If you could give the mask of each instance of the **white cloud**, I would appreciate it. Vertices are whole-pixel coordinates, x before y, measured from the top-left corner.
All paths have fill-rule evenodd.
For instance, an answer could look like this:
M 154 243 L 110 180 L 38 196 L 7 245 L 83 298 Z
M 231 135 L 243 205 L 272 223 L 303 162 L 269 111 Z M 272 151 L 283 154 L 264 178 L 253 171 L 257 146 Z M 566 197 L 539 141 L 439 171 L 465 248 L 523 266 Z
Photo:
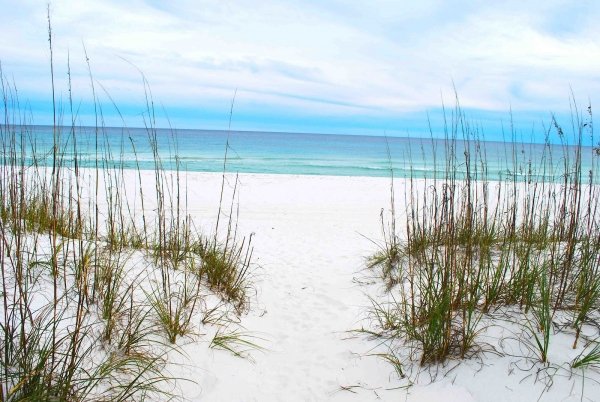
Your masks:
M 167 106 L 226 104 L 236 87 L 243 102 L 280 110 L 289 108 L 298 112 L 339 115 L 380 115 L 440 107 L 440 91 L 450 97 L 455 83 L 464 106 L 495 110 L 519 109 L 548 110 L 567 106 L 570 87 L 578 96 L 594 98 L 600 90 L 600 30 L 594 22 L 600 15 L 600 8 L 592 2 L 537 1 L 533 2 L 441 1 L 402 2 L 387 0 L 364 2 L 329 1 L 291 2 L 271 0 L 258 2 L 236 1 L 76 1 L 60 0 L 51 4 L 57 72 L 65 76 L 67 50 L 71 53 L 74 86 L 84 93 L 89 84 L 81 43 L 85 43 L 96 79 L 102 82 L 115 98 L 135 102 L 144 97 L 138 72 L 123 59 L 139 67 L 150 81 L 155 97 Z M 45 3 L 30 1 L 16 4 L 2 0 L 0 59 L 27 94 L 48 93 L 48 59 Z

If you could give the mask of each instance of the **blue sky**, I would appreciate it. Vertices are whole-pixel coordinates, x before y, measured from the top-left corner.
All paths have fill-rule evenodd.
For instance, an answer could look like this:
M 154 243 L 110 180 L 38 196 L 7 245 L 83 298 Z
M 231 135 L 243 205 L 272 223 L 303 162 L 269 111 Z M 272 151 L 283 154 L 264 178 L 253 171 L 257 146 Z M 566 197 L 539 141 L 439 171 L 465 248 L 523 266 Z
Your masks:
M 454 87 L 468 116 L 491 139 L 499 139 L 502 126 L 508 127 L 512 109 L 514 123 L 524 137 L 542 131 L 552 111 L 568 124 L 571 90 L 583 111 L 590 101 L 594 107 L 600 90 L 600 4 L 594 1 L 399 1 L 377 0 L 367 1 L 232 1 L 84 0 L 78 1 L 53 1 L 50 6 L 53 29 L 55 73 L 59 100 L 67 102 L 67 59 L 71 65 L 73 89 L 79 123 L 92 123 L 92 94 L 83 48 L 85 44 L 106 124 L 121 125 L 121 121 L 106 93 L 115 101 L 128 126 L 144 125 L 144 88 L 138 69 L 143 72 L 151 87 L 160 126 L 170 125 L 182 128 L 227 129 L 231 100 L 237 88 L 232 129 L 360 134 L 419 135 L 426 134 L 428 114 L 436 131 L 443 125 L 440 108 L 454 106 Z M 27 104 L 37 124 L 51 122 L 49 57 L 47 36 L 46 1 L 0 1 L 0 59 L 5 76 L 18 87 L 21 104 Z

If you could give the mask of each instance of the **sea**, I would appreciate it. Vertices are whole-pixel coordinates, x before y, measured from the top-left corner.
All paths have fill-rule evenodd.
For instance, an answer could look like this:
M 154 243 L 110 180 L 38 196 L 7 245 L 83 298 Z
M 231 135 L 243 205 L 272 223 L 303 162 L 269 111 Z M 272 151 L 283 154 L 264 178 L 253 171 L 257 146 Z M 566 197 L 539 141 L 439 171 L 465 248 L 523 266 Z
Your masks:
M 505 141 L 501 142 L 469 138 L 450 139 L 272 132 L 173 129 L 68 127 L 35 126 L 19 127 L 0 126 L 0 134 L 6 155 L 11 133 L 17 133 L 16 148 L 23 147 L 29 164 L 34 162 L 31 150 L 36 149 L 35 164 L 52 165 L 54 137 L 58 139 L 61 163 L 66 166 L 73 164 L 75 154 L 81 167 L 109 166 L 130 169 L 154 169 L 158 160 L 162 168 L 199 172 L 223 172 L 309 175 L 441 178 L 450 171 L 459 179 L 468 175 L 475 179 L 502 180 L 560 180 L 566 172 L 573 172 L 578 149 L 580 151 L 582 176 L 586 179 L 590 171 L 597 172 L 598 157 L 595 148 L 587 146 L 577 147 L 561 144 L 525 143 Z

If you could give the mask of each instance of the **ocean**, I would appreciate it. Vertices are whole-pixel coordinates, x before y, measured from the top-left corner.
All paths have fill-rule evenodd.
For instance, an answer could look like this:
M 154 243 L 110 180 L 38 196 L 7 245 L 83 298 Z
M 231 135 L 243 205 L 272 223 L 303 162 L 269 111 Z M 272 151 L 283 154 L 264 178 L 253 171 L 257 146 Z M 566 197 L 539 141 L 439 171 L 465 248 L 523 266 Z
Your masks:
M 491 180 L 534 177 L 544 180 L 559 180 L 575 159 L 576 147 L 569 146 L 468 140 L 445 141 L 441 139 L 373 136 L 206 130 L 176 129 L 157 129 L 151 137 L 145 128 L 101 128 L 96 136 L 96 129 L 91 127 L 76 127 L 74 138 L 70 128 L 64 127 L 59 130 L 61 154 L 65 166 L 73 163 L 74 142 L 81 167 L 95 167 L 97 154 L 100 166 L 121 166 L 127 169 L 155 169 L 155 149 L 165 169 L 175 169 L 178 163 L 181 170 L 203 172 L 221 172 L 225 168 L 229 172 L 281 174 L 390 177 L 392 170 L 394 177 L 407 177 L 424 178 L 443 177 L 446 171 L 453 171 L 457 178 L 464 178 L 468 172 L 475 179 L 487 178 Z M 17 132 L 24 133 L 24 144 L 29 150 L 35 146 L 38 164 L 52 165 L 53 128 L 49 126 L 18 127 Z M 598 161 L 593 148 L 583 146 L 581 150 L 583 175 L 587 176 Z M 3 127 L 0 134 L 7 138 L 8 129 Z M 455 155 L 455 159 L 445 157 L 449 154 Z M 3 138 L 2 142 L 6 146 L 8 139 Z M 451 168 L 445 167 L 450 160 Z

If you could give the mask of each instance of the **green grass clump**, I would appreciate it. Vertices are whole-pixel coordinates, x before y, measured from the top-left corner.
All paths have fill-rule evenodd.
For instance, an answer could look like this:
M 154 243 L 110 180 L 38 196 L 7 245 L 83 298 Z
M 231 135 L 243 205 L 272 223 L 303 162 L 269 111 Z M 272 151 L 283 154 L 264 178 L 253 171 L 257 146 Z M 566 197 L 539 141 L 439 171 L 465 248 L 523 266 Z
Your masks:
M 191 320 L 197 305 L 200 299 L 200 282 L 197 276 L 188 269 L 186 269 L 182 272 L 178 272 L 170 275 L 166 282 L 159 285 L 155 285 L 147 296 L 149 302 L 156 314 L 157 320 L 167 337 L 169 342 L 173 344 L 176 342 L 177 337 L 188 335 L 192 332 Z
M 215 292 L 234 305 L 238 311 L 243 311 L 247 300 L 248 278 L 252 255 L 251 240 L 251 236 L 246 244 L 245 240 L 235 248 L 228 248 L 221 246 L 212 240 L 206 240 L 196 243 L 194 249 L 199 256 L 201 260 L 200 266 L 198 268 L 198 275 L 205 280 L 209 287 Z
M 96 114 L 96 125 L 91 128 L 78 127 L 68 68 L 69 99 L 60 110 L 55 102 L 51 28 L 49 23 L 53 112 L 51 144 L 39 144 L 28 113 L 21 110 L 16 88 L 6 80 L 0 64 L 0 106 L 3 111 L 3 122 L 0 126 L 0 360 L 0 401 L 110 400 L 115 401 L 173 399 L 166 384 L 174 380 L 164 370 L 167 353 L 175 348 L 178 337 L 198 333 L 195 320 L 209 288 L 240 314 L 247 305 L 252 249 L 249 241 L 237 242 L 234 231 L 228 230 L 224 243 L 217 243 L 217 228 L 209 243 L 196 229 L 192 218 L 187 212 L 186 189 L 180 180 L 180 166 L 169 172 L 162 165 L 156 133 L 153 104 L 145 78 L 143 87 L 147 95 L 144 119 L 155 166 L 153 188 L 144 185 L 136 153 L 137 181 L 133 186 L 125 171 L 124 149 L 127 130 L 123 130 L 119 149 L 115 149 L 102 120 L 102 114 L 89 64 L 88 70 Z M 252 345 L 240 333 L 233 333 L 230 338 L 218 336 L 213 345 L 239 344 Z M 83 139 L 96 146 L 83 155 L 78 145 Z M 169 156 L 178 160 L 174 145 Z M 234 219 L 229 217 L 228 228 L 235 227 Z M 64 126 L 59 123 L 68 119 L 70 124 Z M 156 332 L 156 322 L 164 331 Z M 153 202 L 157 208 L 146 207 Z
M 597 211 L 600 195 L 597 174 L 598 157 L 594 149 L 582 146 L 584 137 L 593 139 L 591 107 L 585 120 L 574 107 L 574 144 L 569 145 L 562 129 L 554 118 L 548 132 L 554 129 L 562 143 L 559 147 L 546 144 L 538 160 L 519 160 L 525 153 L 516 142 L 506 144 L 510 174 L 495 182 L 489 180 L 485 146 L 458 106 L 447 129 L 442 158 L 434 155 L 434 177 L 419 184 L 411 175 L 406 185 L 404 222 L 396 222 L 393 183 L 391 217 L 382 220 L 383 244 L 367 262 L 369 268 L 380 267 L 388 291 L 394 295 L 394 302 L 383 307 L 381 303 L 374 303 L 372 310 L 375 326 L 370 332 L 383 334 L 414 352 L 394 353 L 390 361 L 398 361 L 398 354 L 425 365 L 473 356 L 479 349 L 477 337 L 486 327 L 482 324 L 484 316 L 504 306 L 521 312 L 521 323 L 540 363 L 547 364 L 557 312 L 564 312 L 571 316 L 575 348 L 584 325 L 596 323 L 600 307 L 600 216 Z M 590 172 L 583 172 L 583 152 L 589 152 Z M 391 228 L 404 228 L 401 232 Z
M 226 350 L 237 357 L 244 358 L 250 358 L 249 352 L 253 350 L 263 351 L 264 349 L 257 343 L 262 339 L 237 329 L 229 331 L 225 328 L 217 331 L 210 343 L 209 348 Z
M 584 369 L 590 367 L 600 367 L 600 343 L 594 341 L 591 348 L 586 349 L 578 356 L 572 361 L 571 365 L 573 368 L 577 368 Z

